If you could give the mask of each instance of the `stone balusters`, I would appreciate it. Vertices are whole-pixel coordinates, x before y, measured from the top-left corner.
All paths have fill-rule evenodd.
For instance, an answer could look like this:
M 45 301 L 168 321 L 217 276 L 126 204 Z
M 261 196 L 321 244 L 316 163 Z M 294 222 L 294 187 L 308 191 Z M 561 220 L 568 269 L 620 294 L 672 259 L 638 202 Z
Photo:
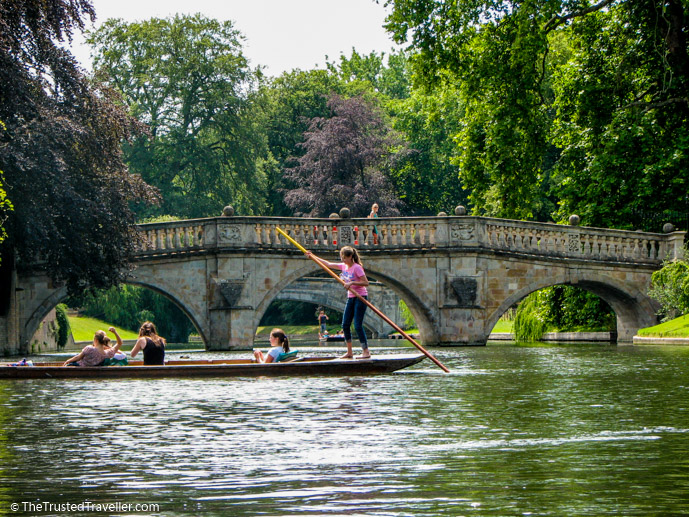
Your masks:
M 217 246 L 255 247 L 281 250 L 295 248 L 275 230 L 279 226 L 305 248 L 320 251 L 335 250 L 344 245 L 352 245 L 361 249 L 397 250 L 443 248 L 461 248 L 488 249 L 545 256 L 578 258 L 597 261 L 656 262 L 681 255 L 684 232 L 661 234 L 592 228 L 568 225 L 475 217 L 452 218 L 444 217 L 329 219 L 234 217 L 222 219 L 221 225 L 214 218 L 140 225 L 144 240 L 141 253 L 152 254 L 182 251 Z M 379 230 L 376 240 L 373 232 L 374 226 Z
M 179 251 L 194 248 L 201 248 L 204 244 L 204 229 L 202 224 L 191 224 L 187 221 L 182 221 L 179 223 L 175 222 L 169 223 L 155 223 L 151 225 L 141 225 L 143 236 L 142 252 L 148 253 L 153 252 L 159 252 Z

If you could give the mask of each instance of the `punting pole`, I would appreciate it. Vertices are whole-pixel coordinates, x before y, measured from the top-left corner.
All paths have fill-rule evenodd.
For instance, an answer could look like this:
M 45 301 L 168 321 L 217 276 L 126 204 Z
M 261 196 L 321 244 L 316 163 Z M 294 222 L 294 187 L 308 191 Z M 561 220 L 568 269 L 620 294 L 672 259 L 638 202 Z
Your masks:
M 350 288 L 350 291 L 354 294 L 364 303 L 370 308 L 379 316 L 399 332 L 405 338 L 445 372 L 449 374 L 450 370 L 446 367 L 437 359 L 410 336 L 389 318 L 376 307 L 367 300 Z M 345 282 L 317 257 L 312 252 L 308 256 L 334 278 L 344 286 Z M 280 228 L 276 227 L 277 231 L 295 246 L 305 254 L 309 253 L 307 250 Z

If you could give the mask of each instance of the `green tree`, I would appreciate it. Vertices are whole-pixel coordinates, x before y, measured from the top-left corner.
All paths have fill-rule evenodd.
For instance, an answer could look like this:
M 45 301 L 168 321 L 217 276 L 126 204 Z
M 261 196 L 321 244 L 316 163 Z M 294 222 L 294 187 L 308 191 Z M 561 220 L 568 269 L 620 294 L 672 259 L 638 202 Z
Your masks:
M 333 95 L 327 104 L 332 111 L 331 117 L 312 119 L 303 144 L 306 153 L 298 159 L 298 164 L 286 171 L 288 178 L 299 186 L 286 193 L 285 202 L 299 213 L 323 217 L 345 206 L 349 207 L 353 216 L 367 216 L 372 202 L 377 202 L 385 215 L 395 215 L 399 213 L 400 202 L 393 190 L 387 174 L 393 149 L 402 145 L 392 131 L 381 109 L 370 99 L 355 97 L 347 99 Z
M 689 64 L 686 35 L 689 29 L 689 4 L 682 0 L 604 0 L 594 3 L 578 0 L 535 0 L 527 2 L 467 0 L 449 3 L 441 0 L 388 0 L 392 9 L 387 25 L 398 43 L 408 42 L 415 51 L 411 61 L 419 83 L 429 86 L 451 82 L 462 92 L 466 114 L 457 141 L 460 172 L 477 212 L 508 217 L 539 217 L 553 200 L 561 205 L 556 217 L 563 221 L 572 211 L 580 214 L 584 224 L 630 226 L 634 210 L 687 210 L 688 110 Z
M 240 214 L 260 213 L 265 207 L 265 167 L 270 161 L 262 128 L 258 127 L 251 108 L 257 73 L 251 70 L 242 52 L 241 36 L 230 21 L 221 22 L 197 15 L 128 23 L 112 18 L 89 36 L 88 42 L 95 47 L 94 67 L 99 77 L 121 92 L 133 116 L 148 126 L 150 133 L 123 147 L 130 169 L 160 189 L 164 200 L 156 214 L 174 214 L 184 217 L 219 215 L 225 205 L 232 203 Z
M 0 245 L 7 236 L 5 228 L 5 222 L 8 216 L 8 212 L 12 210 L 12 205 L 10 201 L 7 197 L 6 192 L 3 187 L 3 174 L 0 170 Z M 0 254 L 0 266 L 1 264 L 2 257 Z
M 407 139 L 407 152 L 400 153 L 391 174 L 391 178 L 405 205 L 405 213 L 416 215 L 434 215 L 441 211 L 451 212 L 457 204 L 467 204 L 467 192 L 463 189 L 459 174 L 459 167 L 452 162 L 456 156 L 457 148 L 453 138 L 460 130 L 463 113 L 459 92 L 448 86 L 429 93 L 414 89 L 410 97 L 389 103 L 393 127 Z
M 17 267 L 23 267 L 41 259 L 54 281 L 65 283 L 73 293 L 86 285 L 105 286 L 117 283 L 125 274 L 137 244 L 133 213 L 128 209 L 130 202 L 152 200 L 152 193 L 136 175 L 129 175 L 123 162 L 120 144 L 138 131 L 138 124 L 116 105 L 113 92 L 99 83 L 89 81 L 65 47 L 75 32 L 84 30 L 84 21 L 95 18 L 92 6 L 88 0 L 75 1 L 3 0 L 0 5 L 0 116 L 5 128 L 0 134 L 0 170 L 4 171 L 6 196 L 12 202 L 13 210 L 4 213 L 7 238 L 1 245 L 3 298 L 0 302 L 0 312 L 7 308 L 5 281 L 17 258 Z
M 660 2 L 642 1 L 624 2 L 575 21 L 567 29 L 573 54 L 569 62 L 559 68 L 554 82 L 556 115 L 552 139 L 563 151 L 555 170 L 556 194 L 560 201 L 559 218 L 564 219 L 571 213 L 578 213 L 585 223 L 592 226 L 612 226 L 632 229 L 661 230 L 649 226 L 650 221 L 636 218 L 635 212 L 688 211 L 687 190 L 689 186 L 689 63 L 687 56 L 686 34 L 689 29 L 689 4 L 671 0 Z
M 67 314 L 67 306 L 64 304 L 58 304 L 56 307 L 56 316 L 57 330 L 56 343 L 59 350 L 65 347 L 68 341 L 70 334 L 72 333 L 71 328 Z
M 368 55 L 361 55 L 353 48 L 350 56 L 340 55 L 339 62 L 328 62 L 327 67 L 331 74 L 340 79 L 343 84 L 362 82 L 367 84 L 369 88 L 390 99 L 404 99 L 410 95 L 411 87 L 411 79 L 406 51 L 399 51 L 391 52 L 388 56 L 386 65 L 385 58 L 385 53 L 372 52 Z
M 544 151 L 547 147 L 547 113 L 543 104 L 541 63 L 547 48 L 547 34 L 543 27 L 551 17 L 559 11 L 559 2 L 535 1 L 520 4 L 508 1 L 484 2 L 476 0 L 448 3 L 443 1 L 391 0 L 393 8 L 386 25 L 398 43 L 405 42 L 411 34 L 411 46 L 417 51 L 412 57 L 413 67 L 421 83 L 431 86 L 447 83 L 453 84 L 460 92 L 465 113 L 457 139 L 459 150 L 456 159 L 464 185 L 470 190 L 470 199 L 475 212 L 501 217 L 532 218 L 538 210 L 543 178 Z

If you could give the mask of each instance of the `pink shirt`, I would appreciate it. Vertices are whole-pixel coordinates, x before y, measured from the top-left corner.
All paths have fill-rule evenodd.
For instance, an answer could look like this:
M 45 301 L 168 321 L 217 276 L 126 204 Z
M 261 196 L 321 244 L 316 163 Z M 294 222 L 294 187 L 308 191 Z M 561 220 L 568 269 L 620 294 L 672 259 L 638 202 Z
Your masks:
M 97 366 L 101 364 L 106 358 L 112 358 L 116 352 L 114 348 L 108 348 L 105 352 L 101 352 L 99 349 L 92 345 L 87 345 L 82 351 L 84 355 L 83 355 L 82 359 L 78 361 L 79 366 Z
M 338 263 L 337 265 L 341 270 L 342 272 L 340 276 L 344 282 L 353 282 L 361 280 L 365 275 L 363 267 L 355 262 L 349 269 L 344 263 Z M 366 286 L 353 285 L 349 291 L 348 289 L 348 298 L 353 298 L 355 295 L 352 290 L 361 296 L 367 296 L 368 292 Z

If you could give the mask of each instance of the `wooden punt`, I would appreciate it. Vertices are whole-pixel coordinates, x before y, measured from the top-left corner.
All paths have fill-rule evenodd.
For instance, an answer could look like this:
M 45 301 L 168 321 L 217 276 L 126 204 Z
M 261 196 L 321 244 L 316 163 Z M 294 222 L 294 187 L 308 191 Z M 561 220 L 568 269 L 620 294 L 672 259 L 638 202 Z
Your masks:
M 171 360 L 164 365 L 146 366 L 140 361 L 131 361 L 128 366 L 86 367 L 63 366 L 60 362 L 35 363 L 31 366 L 12 366 L 8 363 L 0 364 L 0 379 L 91 378 L 149 378 L 172 377 L 245 377 L 268 376 L 316 376 L 320 375 L 337 376 L 381 374 L 394 372 L 420 362 L 424 359 L 424 355 L 401 354 L 374 356 L 369 359 L 342 359 L 331 357 L 302 357 L 289 362 L 271 363 L 257 363 L 247 359 Z
M 344 342 L 344 336 L 338 335 L 332 335 L 334 336 L 320 337 L 319 340 L 319 344 L 323 344 L 331 342 Z

